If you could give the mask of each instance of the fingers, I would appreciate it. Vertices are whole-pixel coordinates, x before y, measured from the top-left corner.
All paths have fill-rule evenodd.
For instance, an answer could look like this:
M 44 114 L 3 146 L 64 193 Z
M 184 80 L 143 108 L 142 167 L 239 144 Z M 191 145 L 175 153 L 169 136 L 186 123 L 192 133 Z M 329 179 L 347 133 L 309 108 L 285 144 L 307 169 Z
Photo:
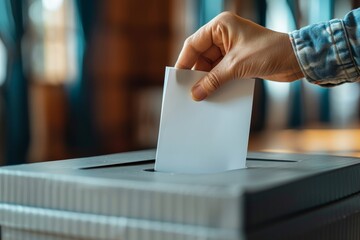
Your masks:
M 228 63 L 233 63 L 235 58 L 234 56 L 231 58 L 227 57 L 231 49 L 234 45 L 233 39 L 239 38 L 238 34 L 234 34 L 231 27 L 237 26 L 238 18 L 237 16 L 231 13 L 226 12 L 219 15 L 200 29 L 186 40 L 175 65 L 176 68 L 201 70 L 204 71 L 210 71 L 209 73 L 195 84 L 192 89 L 192 95 L 194 100 L 201 101 L 210 95 L 224 83 L 230 80 L 234 74 L 229 73 L 234 71 Z
M 192 96 L 194 100 L 199 101 L 203 100 L 206 98 L 219 88 L 223 84 L 231 79 L 231 74 L 227 71 L 226 60 L 224 59 L 217 64 L 208 74 L 197 82 L 193 87 L 191 91 L 192 92 Z
M 176 68 L 189 69 L 191 69 L 195 64 L 201 54 L 203 53 L 213 45 L 212 41 L 212 37 L 211 28 L 207 25 L 206 25 L 202 27 L 185 41 L 184 45 L 180 53 L 177 61 L 175 65 Z
M 210 71 L 216 64 L 213 63 L 219 63 L 219 59 L 221 60 L 223 56 L 221 51 L 217 46 L 213 45 L 208 49 L 205 52 L 199 56 L 194 66 L 194 70 L 206 71 Z
M 207 72 L 211 70 L 213 65 L 212 62 L 212 61 L 205 57 L 201 56 L 200 56 L 195 64 L 193 68 L 195 70 L 201 71 L 205 71 Z

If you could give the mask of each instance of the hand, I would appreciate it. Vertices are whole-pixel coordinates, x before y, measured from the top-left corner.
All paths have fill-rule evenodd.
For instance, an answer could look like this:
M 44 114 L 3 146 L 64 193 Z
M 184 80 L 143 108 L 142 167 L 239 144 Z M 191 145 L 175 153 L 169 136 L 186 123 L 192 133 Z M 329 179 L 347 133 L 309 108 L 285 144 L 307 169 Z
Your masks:
M 228 12 L 224 12 L 219 15 L 202 27 L 195 33 L 191 36 L 187 38 L 175 66 L 177 68 L 201 70 L 210 72 L 206 76 L 201 79 L 193 86 L 192 91 L 193 99 L 199 101 L 204 99 L 211 94 L 226 82 L 233 79 L 252 78 L 258 77 L 281 82 L 289 82 L 303 77 L 301 70 L 291 45 L 289 34 L 276 32 L 265 28 L 250 21 Z

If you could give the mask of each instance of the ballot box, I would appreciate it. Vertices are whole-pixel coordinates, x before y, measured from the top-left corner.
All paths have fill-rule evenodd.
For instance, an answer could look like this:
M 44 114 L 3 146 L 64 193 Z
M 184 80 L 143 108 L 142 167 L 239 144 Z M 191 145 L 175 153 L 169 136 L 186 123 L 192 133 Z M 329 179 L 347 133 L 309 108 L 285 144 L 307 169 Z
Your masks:
M 210 174 L 178 174 L 154 171 L 155 150 L 140 151 L 93 157 L 4 167 L 0 168 L 0 223 L 2 240 L 17 240 L 32 239 L 37 240 L 90 239 L 98 240 L 109 239 L 131 240 L 150 239 L 158 240 L 187 239 L 326 239 L 360 239 L 360 160 L 355 158 L 330 156 L 272 153 L 248 153 L 247 169 L 236 170 Z

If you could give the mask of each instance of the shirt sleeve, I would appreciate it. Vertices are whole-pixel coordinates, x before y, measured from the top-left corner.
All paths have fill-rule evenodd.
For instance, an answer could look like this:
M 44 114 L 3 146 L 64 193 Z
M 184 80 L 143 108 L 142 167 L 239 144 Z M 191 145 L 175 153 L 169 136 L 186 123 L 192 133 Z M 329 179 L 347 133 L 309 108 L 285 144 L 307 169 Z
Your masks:
M 347 82 L 353 82 L 360 81 L 360 8 L 350 12 L 342 19 L 334 19 L 327 22 L 310 25 L 290 33 L 289 36 L 296 56 L 303 73 L 308 81 L 312 83 L 324 86 L 329 86 L 338 85 Z

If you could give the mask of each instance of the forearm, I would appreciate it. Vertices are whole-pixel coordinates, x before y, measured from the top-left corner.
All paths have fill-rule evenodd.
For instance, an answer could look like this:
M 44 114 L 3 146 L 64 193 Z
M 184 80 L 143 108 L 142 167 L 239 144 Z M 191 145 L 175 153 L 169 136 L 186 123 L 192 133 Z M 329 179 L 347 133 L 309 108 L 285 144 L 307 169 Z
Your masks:
M 360 9 L 356 9 L 347 14 L 343 20 L 338 19 L 334 19 L 328 22 L 311 25 L 292 32 L 289 34 L 295 54 L 306 79 L 312 83 L 325 86 L 337 85 L 346 82 L 360 81 Z

